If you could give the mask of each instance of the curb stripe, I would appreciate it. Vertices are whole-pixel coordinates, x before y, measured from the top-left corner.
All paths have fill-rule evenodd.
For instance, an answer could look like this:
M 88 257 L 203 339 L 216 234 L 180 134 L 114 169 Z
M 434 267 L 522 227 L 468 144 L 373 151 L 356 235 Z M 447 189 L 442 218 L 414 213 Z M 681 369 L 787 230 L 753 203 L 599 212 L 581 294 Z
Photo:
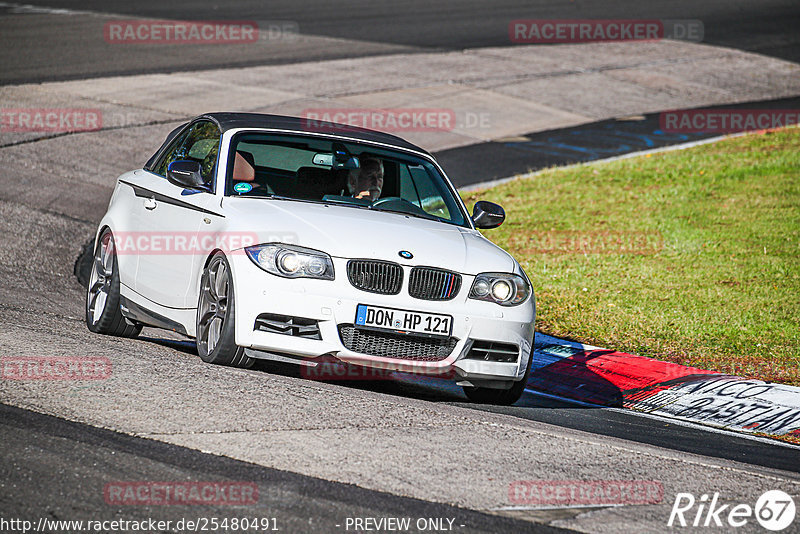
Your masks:
M 533 361 L 528 387 L 532 390 L 589 404 L 618 407 L 735 431 L 751 433 L 757 432 L 775 435 L 800 435 L 800 388 L 721 374 L 715 372 L 610 350 L 587 346 L 543 335 L 537 335 L 532 357 Z

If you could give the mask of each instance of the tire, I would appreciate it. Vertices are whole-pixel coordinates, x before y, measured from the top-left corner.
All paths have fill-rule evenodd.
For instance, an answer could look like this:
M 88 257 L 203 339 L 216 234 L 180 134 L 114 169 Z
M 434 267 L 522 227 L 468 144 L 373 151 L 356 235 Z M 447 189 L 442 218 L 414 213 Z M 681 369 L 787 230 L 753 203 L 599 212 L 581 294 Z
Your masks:
M 143 326 L 125 318 L 120 309 L 120 282 L 118 265 L 113 235 L 109 229 L 101 235 L 94 253 L 89 276 L 85 312 L 85 318 L 88 329 L 93 332 L 100 334 L 131 338 L 138 336 Z
M 244 348 L 235 345 L 235 303 L 233 282 L 230 273 L 230 267 L 223 253 L 219 252 L 214 255 L 202 274 L 196 321 L 196 341 L 198 353 L 202 360 L 208 363 L 244 368 L 250 368 L 256 360 L 245 355 Z
M 470 401 L 475 403 L 484 404 L 504 405 L 506 406 L 511 405 L 518 401 L 522 395 L 524 391 L 528 381 L 533 358 L 531 353 L 523 379 L 512 383 L 511 388 L 505 390 L 482 387 L 474 387 L 464 386 L 463 389 L 465 394 Z

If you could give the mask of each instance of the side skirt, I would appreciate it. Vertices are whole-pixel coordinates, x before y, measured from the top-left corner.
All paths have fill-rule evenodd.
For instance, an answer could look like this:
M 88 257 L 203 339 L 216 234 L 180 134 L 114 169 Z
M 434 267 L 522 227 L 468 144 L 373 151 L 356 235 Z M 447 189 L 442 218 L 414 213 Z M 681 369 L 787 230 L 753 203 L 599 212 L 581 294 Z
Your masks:
M 127 319 L 141 323 L 150 326 L 170 330 L 190 337 L 194 337 L 193 327 L 190 331 L 182 322 L 166 316 L 164 314 L 154 310 L 160 308 L 155 302 L 151 306 L 147 306 L 135 301 L 129 296 L 122 294 L 120 296 L 120 308 L 122 313 Z M 187 316 L 184 319 L 193 321 L 197 310 L 191 309 L 175 311 Z M 121 293 L 133 292 L 129 288 L 122 286 Z M 142 297 L 139 301 L 146 300 Z

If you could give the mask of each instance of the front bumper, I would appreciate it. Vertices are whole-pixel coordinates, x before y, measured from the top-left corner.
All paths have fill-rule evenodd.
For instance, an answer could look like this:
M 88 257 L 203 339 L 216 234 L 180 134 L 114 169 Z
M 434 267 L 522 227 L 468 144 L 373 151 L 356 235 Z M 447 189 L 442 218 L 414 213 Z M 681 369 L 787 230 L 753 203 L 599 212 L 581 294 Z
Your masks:
M 466 298 L 475 276 L 464 275 L 460 292 L 453 300 L 442 302 L 421 300 L 410 297 L 407 290 L 409 266 L 405 266 L 403 287 L 399 295 L 380 295 L 359 290 L 351 285 L 346 274 L 346 259 L 333 258 L 336 280 L 288 279 L 267 273 L 254 264 L 243 251 L 237 251 L 228 258 L 233 276 L 235 299 L 235 338 L 237 345 L 257 350 L 310 358 L 329 356 L 348 363 L 384 369 L 435 375 L 455 376 L 463 380 L 514 381 L 522 379 L 530 357 L 534 333 L 535 303 L 533 296 L 519 306 L 507 307 Z M 358 304 L 451 315 L 453 319 L 452 337 L 458 340 L 448 357 L 437 361 L 423 361 L 383 357 L 355 352 L 347 348 L 340 337 L 339 325 L 353 325 Z M 255 330 L 256 317 L 265 313 L 317 320 L 321 340 Z M 475 340 L 512 344 L 519 348 L 519 356 L 515 362 L 486 361 L 466 358 Z

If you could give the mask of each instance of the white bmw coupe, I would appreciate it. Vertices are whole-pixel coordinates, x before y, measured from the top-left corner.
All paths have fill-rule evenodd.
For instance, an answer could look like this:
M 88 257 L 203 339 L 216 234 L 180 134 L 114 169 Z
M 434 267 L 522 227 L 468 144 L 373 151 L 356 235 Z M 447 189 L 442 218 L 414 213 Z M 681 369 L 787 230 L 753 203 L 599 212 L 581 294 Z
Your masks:
M 506 217 L 500 205 L 478 201 L 471 215 L 431 154 L 393 135 L 332 123 L 313 123 L 301 118 L 242 113 L 205 114 L 174 130 L 143 168 L 119 176 L 107 212 L 98 226 L 86 305 L 86 324 L 95 333 L 132 337 L 138 335 L 143 325 L 170 329 L 196 339 L 199 356 L 208 363 L 247 367 L 259 358 L 310 364 L 323 358 L 364 366 L 452 377 L 474 402 L 512 404 L 522 395 L 530 370 L 536 304 L 530 283 L 518 262 L 475 230 L 498 227 Z

